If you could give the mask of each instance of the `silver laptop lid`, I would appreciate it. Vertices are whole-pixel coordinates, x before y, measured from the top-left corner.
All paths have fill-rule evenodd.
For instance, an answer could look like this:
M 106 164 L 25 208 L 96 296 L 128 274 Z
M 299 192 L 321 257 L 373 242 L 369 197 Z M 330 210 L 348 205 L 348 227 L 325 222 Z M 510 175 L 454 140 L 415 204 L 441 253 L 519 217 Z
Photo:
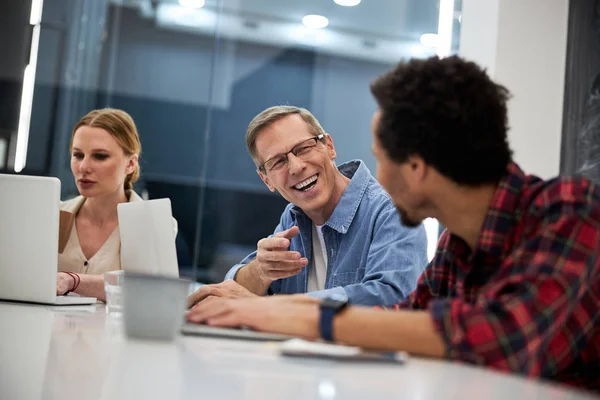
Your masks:
M 46 303 L 53 303 L 56 297 L 56 284 L 60 205 L 60 181 L 56 178 L 0 174 L 0 299 Z
M 166 198 L 136 202 L 121 203 L 117 206 L 121 244 L 121 259 L 122 269 L 129 272 L 142 273 L 175 277 L 179 276 L 175 239 L 174 222 L 172 216 L 170 200 Z

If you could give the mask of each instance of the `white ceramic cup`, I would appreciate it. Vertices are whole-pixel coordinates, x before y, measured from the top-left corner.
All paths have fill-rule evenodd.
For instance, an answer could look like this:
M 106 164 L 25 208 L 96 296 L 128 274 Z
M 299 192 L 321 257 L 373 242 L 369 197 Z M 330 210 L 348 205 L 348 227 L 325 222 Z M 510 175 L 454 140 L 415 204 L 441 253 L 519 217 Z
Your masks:
M 134 338 L 156 340 L 172 340 L 180 330 L 183 323 L 184 314 L 187 306 L 187 298 L 190 281 L 178 278 L 125 272 L 124 279 L 123 293 L 124 297 L 123 312 L 125 331 L 129 338 Z

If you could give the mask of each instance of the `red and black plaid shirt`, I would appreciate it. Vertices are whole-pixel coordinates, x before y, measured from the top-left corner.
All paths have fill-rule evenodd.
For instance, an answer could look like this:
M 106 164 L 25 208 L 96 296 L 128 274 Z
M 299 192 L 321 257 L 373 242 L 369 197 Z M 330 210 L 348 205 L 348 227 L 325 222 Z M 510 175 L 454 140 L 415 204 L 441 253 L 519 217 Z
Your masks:
M 600 189 L 583 178 L 558 178 L 546 182 L 532 176 L 526 176 L 517 165 L 511 163 L 492 200 L 475 250 L 471 252 L 463 240 L 447 231 L 441 236 L 435 257 L 420 278 L 416 289 L 405 302 L 398 304 L 397 308 L 429 309 L 437 329 L 442 335 L 451 358 L 535 377 L 547 378 L 590 389 L 600 390 Z

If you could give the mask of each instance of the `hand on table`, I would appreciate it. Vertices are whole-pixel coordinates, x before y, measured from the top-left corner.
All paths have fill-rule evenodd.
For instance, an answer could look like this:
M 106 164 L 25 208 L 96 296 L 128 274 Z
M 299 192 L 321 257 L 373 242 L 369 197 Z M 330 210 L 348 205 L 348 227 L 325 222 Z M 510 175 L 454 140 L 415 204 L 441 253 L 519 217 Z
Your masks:
M 201 323 L 213 326 L 230 327 L 245 326 L 260 331 L 272 332 L 311 338 L 318 338 L 318 319 L 319 315 L 318 300 L 304 296 L 277 296 L 236 299 L 215 297 L 212 296 L 197 304 L 187 313 L 187 320 L 194 323 Z
M 73 289 L 74 285 L 74 281 L 72 277 L 71 276 L 67 274 L 62 272 L 58 272 L 57 275 L 56 294 L 58 295 L 62 295 L 69 291 Z
M 218 284 L 205 285 L 201 286 L 198 290 L 188 297 L 188 308 L 193 306 L 211 296 L 227 298 L 235 298 L 258 297 L 258 296 L 254 294 L 233 280 L 227 280 Z

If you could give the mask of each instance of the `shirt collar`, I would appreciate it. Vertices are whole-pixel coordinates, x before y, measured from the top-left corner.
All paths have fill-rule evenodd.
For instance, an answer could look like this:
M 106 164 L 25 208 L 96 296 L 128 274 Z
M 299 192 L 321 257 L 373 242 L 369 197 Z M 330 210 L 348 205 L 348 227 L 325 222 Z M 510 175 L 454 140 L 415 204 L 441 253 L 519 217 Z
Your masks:
M 127 192 L 128 196 L 128 202 L 135 202 L 144 201 L 135 191 L 131 190 Z
M 507 172 L 501 179 L 490 203 L 480 234 L 477 245 L 477 250 L 499 257 L 508 244 L 510 235 L 516 223 L 521 217 L 522 211 L 519 206 L 522 193 L 526 184 L 527 177 L 517 164 L 511 162 L 507 167 Z
M 86 200 L 86 198 L 80 195 L 72 199 L 61 204 L 61 210 L 76 215 Z M 128 198 L 128 202 L 133 202 L 144 201 L 134 190 L 125 191 Z
M 465 242 L 459 237 L 452 233 L 448 248 L 453 254 L 462 257 L 469 255 L 474 256 L 478 253 L 493 257 L 494 259 L 502 257 L 504 251 L 511 246 L 511 234 L 523 211 L 520 206 L 521 195 L 528 184 L 528 178 L 516 163 L 510 162 L 507 167 L 507 172 L 500 180 L 489 206 L 480 232 L 475 251 L 471 252 Z
M 365 164 L 359 160 L 353 160 L 338 166 L 338 170 L 345 176 L 349 178 L 350 182 L 344 191 L 333 212 L 329 220 L 324 224 L 344 235 L 348 230 L 358 209 L 358 207 L 369 183 L 371 175 L 369 170 Z M 291 209 L 292 213 L 296 215 L 306 215 L 298 206 L 294 205 Z

